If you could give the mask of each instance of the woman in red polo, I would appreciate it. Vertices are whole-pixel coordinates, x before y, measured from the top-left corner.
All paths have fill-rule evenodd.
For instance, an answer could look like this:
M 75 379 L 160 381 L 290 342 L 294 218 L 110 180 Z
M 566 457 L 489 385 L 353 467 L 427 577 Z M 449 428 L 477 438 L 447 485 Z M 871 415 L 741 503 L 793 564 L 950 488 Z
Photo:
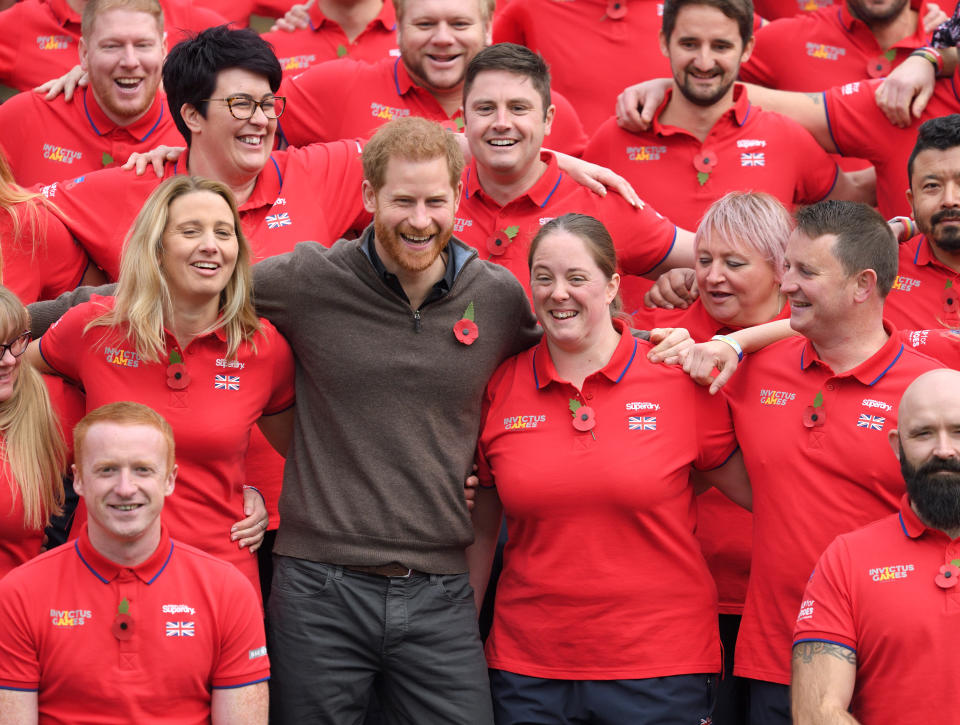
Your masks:
M 695 538 L 694 483 L 719 486 L 748 506 L 749 488 L 723 400 L 711 397 L 679 370 L 648 362 L 648 343 L 635 339 L 624 321 L 616 317 L 619 280 L 613 243 L 603 224 L 590 217 L 569 213 L 546 224 L 532 243 L 529 255 L 534 306 L 545 333 L 541 344 L 503 363 L 489 382 L 478 452 L 481 484 L 474 513 L 478 539 L 470 551 L 472 576 L 481 598 L 503 505 L 509 532 L 487 651 L 497 722 L 688 723 L 710 718 L 712 677 L 720 668 L 716 590 Z

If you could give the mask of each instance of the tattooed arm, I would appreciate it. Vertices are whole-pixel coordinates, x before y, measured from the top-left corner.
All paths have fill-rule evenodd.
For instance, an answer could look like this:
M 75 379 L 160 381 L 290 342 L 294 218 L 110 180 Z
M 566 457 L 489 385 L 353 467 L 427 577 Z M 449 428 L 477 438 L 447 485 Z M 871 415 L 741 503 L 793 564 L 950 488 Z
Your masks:
M 844 646 L 821 641 L 803 641 L 793 645 L 791 694 L 794 725 L 854 725 L 858 722 L 848 713 L 856 677 L 856 652 Z
M 772 89 L 752 84 L 746 84 L 750 101 L 765 110 L 774 111 L 791 118 L 805 128 L 825 150 L 831 153 L 837 153 L 837 149 L 830 132 L 823 93 L 805 93 Z

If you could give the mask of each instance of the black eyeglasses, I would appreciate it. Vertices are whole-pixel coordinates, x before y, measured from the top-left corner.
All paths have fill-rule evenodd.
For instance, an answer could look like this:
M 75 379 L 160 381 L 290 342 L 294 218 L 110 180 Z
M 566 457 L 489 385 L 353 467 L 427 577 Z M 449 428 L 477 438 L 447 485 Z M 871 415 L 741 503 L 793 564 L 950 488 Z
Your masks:
M 285 107 L 286 97 L 274 96 L 257 101 L 247 94 L 236 94 L 223 98 L 216 98 L 204 99 L 205 102 L 214 101 L 222 101 L 226 103 L 232 115 L 239 120 L 249 120 L 255 112 L 258 106 L 268 119 L 278 119 L 282 114 Z
M 26 350 L 32 338 L 30 331 L 26 331 L 12 341 L 4 344 L 0 343 L 0 358 L 1 360 L 8 350 L 12 356 L 17 357 L 21 356 Z

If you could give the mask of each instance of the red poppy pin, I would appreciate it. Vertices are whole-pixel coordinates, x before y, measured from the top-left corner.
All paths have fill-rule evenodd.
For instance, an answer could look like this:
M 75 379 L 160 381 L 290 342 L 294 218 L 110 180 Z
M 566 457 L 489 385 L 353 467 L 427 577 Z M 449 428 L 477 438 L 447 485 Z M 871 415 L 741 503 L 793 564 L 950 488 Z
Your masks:
M 478 337 L 478 328 L 474 320 L 475 314 L 474 302 L 470 301 L 461 319 L 457 321 L 453 329 L 455 336 L 460 343 L 467 345 L 472 345 Z
M 124 597 L 118 605 L 118 612 L 112 624 L 111 631 L 118 640 L 125 641 L 131 639 L 134 633 L 134 623 L 132 618 L 129 614 L 129 601 Z
M 169 358 L 170 363 L 166 369 L 167 377 L 167 384 L 171 389 L 178 390 L 186 389 L 190 382 L 190 377 L 183 362 L 182 355 L 175 349 L 170 351 Z
M 806 407 L 803 416 L 803 423 L 806 427 L 810 428 L 823 426 L 826 419 L 825 410 L 823 406 L 823 394 L 819 390 L 814 399 L 813 404 Z
M 956 566 L 954 563 L 942 565 L 939 570 L 940 573 L 935 577 L 935 583 L 940 587 L 944 589 L 952 588 L 956 586 L 960 577 L 960 567 Z
M 943 308 L 945 312 L 955 314 L 960 310 L 960 301 L 958 301 L 958 291 L 954 286 L 952 280 L 947 280 L 942 294 L 942 298 Z
M 584 405 L 575 399 L 569 399 L 569 408 L 573 417 L 572 424 L 575 429 L 582 432 L 590 432 L 595 441 L 597 439 L 593 430 L 596 424 L 596 419 L 595 412 L 592 407 Z
M 487 248 L 491 256 L 500 256 L 505 252 L 507 247 L 514 241 L 519 231 L 519 227 L 515 225 L 498 230 L 487 239 Z
M 697 177 L 699 183 L 702 187 L 706 183 L 710 176 L 711 171 L 718 165 L 718 157 L 715 151 L 711 148 L 703 148 L 699 154 L 694 158 L 693 165 L 698 172 Z
M 896 56 L 896 51 L 889 50 L 876 56 L 875 56 L 868 61 L 867 68 L 868 75 L 872 78 L 879 78 L 888 75 L 892 67 L 892 62 Z
M 627 13 L 627 9 L 626 0 L 608 0 L 605 16 L 610 19 L 617 20 L 622 19 Z

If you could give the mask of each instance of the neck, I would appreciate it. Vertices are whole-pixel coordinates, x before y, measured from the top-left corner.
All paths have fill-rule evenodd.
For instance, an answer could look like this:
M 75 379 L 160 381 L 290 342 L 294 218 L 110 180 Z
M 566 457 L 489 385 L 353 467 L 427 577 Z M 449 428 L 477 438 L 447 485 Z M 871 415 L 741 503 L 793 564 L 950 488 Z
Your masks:
M 782 310 L 786 299 L 780 292 L 778 286 L 764 302 L 757 305 L 753 309 L 737 316 L 723 323 L 731 327 L 746 328 L 769 322 L 776 318 Z
M 827 340 L 811 340 L 820 358 L 837 374 L 842 374 L 857 367 L 877 353 L 889 339 L 889 335 L 883 328 L 881 315 L 877 314 L 868 323 L 861 325 L 851 325 L 846 329 L 832 329 Z
M 462 105 L 462 84 L 455 89 L 447 89 L 441 90 L 431 89 L 427 89 L 436 100 L 448 117 L 452 117 Z
M 586 378 L 600 370 L 608 364 L 618 345 L 621 335 L 613 325 L 611 321 L 599 329 L 591 339 L 575 347 L 562 346 L 547 338 L 547 344 L 551 359 L 559 375 L 580 390 Z
M 207 155 L 195 148 L 189 148 L 188 152 L 187 169 L 190 174 L 219 181 L 227 185 L 233 193 L 238 207 L 243 204 L 250 198 L 260 172 L 252 175 L 239 172 L 226 172 Z
M 319 0 L 319 6 L 324 15 L 338 24 L 343 30 L 349 41 L 353 42 L 376 17 L 380 12 L 383 6 L 383 0 Z
M 698 138 L 701 142 L 705 140 L 716 123 L 723 114 L 733 107 L 733 85 L 727 94 L 716 103 L 709 106 L 702 106 L 692 103 L 684 96 L 674 81 L 670 100 L 660 116 L 661 123 L 682 128 Z
M 929 528 L 932 528 L 941 531 L 951 539 L 957 539 L 960 535 L 960 527 L 950 528 L 942 528 L 933 526 L 926 521 L 922 515 L 917 509 L 912 500 L 910 503 L 911 508 L 923 524 Z
M 168 327 L 182 348 L 186 348 L 194 338 L 210 329 L 215 323 L 219 314 L 219 296 L 211 300 L 197 301 L 186 301 L 173 299 L 173 319 L 167 321 Z
M 489 168 L 477 165 L 478 180 L 485 194 L 502 207 L 530 190 L 546 171 L 548 167 L 547 163 L 538 158 L 522 170 L 499 173 Z
M 955 272 L 960 272 L 960 248 L 954 251 L 946 250 L 940 247 L 929 235 L 927 239 L 932 253 L 935 258 L 943 264 Z
M 154 524 L 145 533 L 130 541 L 119 539 L 106 533 L 94 525 L 88 525 L 88 534 L 91 544 L 95 550 L 107 559 L 120 566 L 133 568 L 141 564 L 153 555 L 160 543 L 161 537 L 160 522 L 158 518 Z
M 876 39 L 881 49 L 887 50 L 900 41 L 916 33 L 919 20 L 917 12 L 911 9 L 910 4 L 906 4 L 897 16 L 884 21 L 864 21 Z M 856 17 L 854 10 L 848 5 L 848 10 Z

